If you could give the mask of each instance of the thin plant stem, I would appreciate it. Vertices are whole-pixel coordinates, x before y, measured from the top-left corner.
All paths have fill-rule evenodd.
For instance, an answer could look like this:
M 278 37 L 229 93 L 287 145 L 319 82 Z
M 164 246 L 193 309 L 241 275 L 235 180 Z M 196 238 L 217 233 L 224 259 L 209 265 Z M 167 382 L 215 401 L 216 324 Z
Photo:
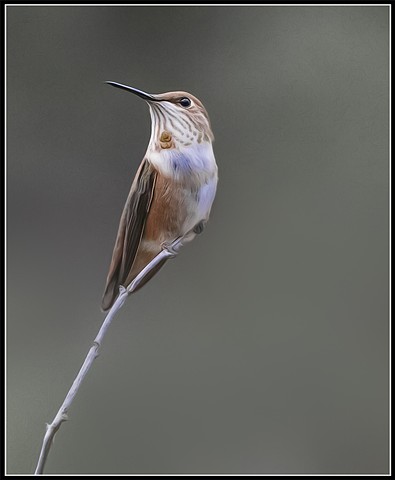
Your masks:
M 51 424 L 47 424 L 46 432 L 43 441 L 36 469 L 34 474 L 42 474 L 44 470 L 45 464 L 56 433 L 59 429 L 62 423 L 68 419 L 67 413 L 84 379 L 91 367 L 99 352 L 102 342 L 110 326 L 112 321 L 125 302 L 128 296 L 135 291 L 149 273 L 160 263 L 170 258 L 174 258 L 178 253 L 186 235 L 175 240 L 169 245 L 163 245 L 161 251 L 135 278 L 127 287 L 120 286 L 120 292 L 116 300 L 106 316 L 100 329 L 83 363 L 81 368 L 74 381 L 54 419 Z

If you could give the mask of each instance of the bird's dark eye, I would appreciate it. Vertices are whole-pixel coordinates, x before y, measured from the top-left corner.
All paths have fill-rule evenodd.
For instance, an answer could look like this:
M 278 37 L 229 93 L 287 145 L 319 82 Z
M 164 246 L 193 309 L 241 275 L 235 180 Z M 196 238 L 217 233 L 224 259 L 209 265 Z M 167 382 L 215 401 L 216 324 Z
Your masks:
M 191 100 L 189 98 L 185 97 L 184 97 L 180 99 L 179 102 L 180 105 L 186 108 L 190 106 L 191 104 Z

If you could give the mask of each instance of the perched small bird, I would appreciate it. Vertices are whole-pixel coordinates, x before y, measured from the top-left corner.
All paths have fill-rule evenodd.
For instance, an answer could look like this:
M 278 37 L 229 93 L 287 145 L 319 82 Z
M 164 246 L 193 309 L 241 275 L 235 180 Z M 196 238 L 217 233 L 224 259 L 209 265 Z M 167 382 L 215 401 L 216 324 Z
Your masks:
M 208 219 L 216 191 L 218 178 L 217 167 L 212 147 L 213 136 L 208 115 L 202 103 L 194 96 L 186 92 L 178 91 L 159 94 L 149 94 L 135 88 L 114 82 L 106 82 L 111 85 L 128 91 L 146 100 L 149 106 L 151 118 L 151 136 L 145 156 L 136 174 L 121 217 L 102 302 L 102 308 L 105 312 L 112 306 L 119 292 L 120 285 L 126 287 L 161 250 L 164 246 L 169 245 L 178 238 L 183 237 L 182 243 L 188 242 L 201 232 Z M 138 288 L 144 285 L 164 265 L 165 259 L 146 277 Z

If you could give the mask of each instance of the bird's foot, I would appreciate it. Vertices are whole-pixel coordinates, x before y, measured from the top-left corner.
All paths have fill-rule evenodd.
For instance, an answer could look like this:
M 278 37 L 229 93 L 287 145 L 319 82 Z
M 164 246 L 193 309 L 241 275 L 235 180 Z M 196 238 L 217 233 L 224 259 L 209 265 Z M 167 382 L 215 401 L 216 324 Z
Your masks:
M 179 252 L 179 250 L 181 246 L 180 239 L 176 239 L 175 241 L 171 242 L 166 242 L 166 241 L 161 244 L 161 249 L 169 253 L 169 258 L 174 258 Z
M 194 229 L 193 227 L 193 232 L 196 234 L 201 234 L 203 231 L 205 227 L 206 223 L 203 219 L 202 221 L 195 225 Z

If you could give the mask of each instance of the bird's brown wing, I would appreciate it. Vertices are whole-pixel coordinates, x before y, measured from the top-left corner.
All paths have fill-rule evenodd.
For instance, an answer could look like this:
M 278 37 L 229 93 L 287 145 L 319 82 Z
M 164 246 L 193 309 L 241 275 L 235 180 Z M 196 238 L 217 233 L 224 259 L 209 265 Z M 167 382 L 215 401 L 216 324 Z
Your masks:
M 119 286 L 125 282 L 133 265 L 141 239 L 153 196 L 157 173 L 147 159 L 144 159 L 137 172 L 127 199 L 121 218 L 105 288 L 101 306 L 104 311 L 109 309 L 112 305 L 119 292 Z

